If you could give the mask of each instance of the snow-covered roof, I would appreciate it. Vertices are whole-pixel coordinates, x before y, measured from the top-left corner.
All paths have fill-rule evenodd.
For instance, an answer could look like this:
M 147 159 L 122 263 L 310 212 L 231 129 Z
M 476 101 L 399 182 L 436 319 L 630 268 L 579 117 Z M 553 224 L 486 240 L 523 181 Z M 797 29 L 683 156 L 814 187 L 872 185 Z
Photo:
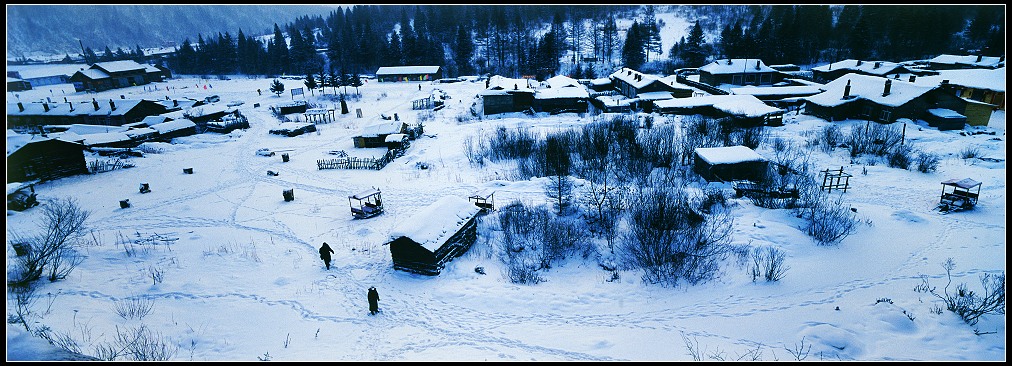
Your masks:
M 185 109 L 182 115 L 190 117 L 200 117 L 210 115 L 217 113 L 228 113 L 229 107 L 223 105 L 217 104 L 204 104 L 202 105 Z
M 101 70 L 97 69 L 86 69 L 78 71 L 78 72 L 91 79 L 95 80 L 109 78 L 109 74 L 106 73 Z
M 71 132 L 79 135 L 83 135 L 114 132 L 124 132 L 128 130 L 128 128 L 120 126 L 99 125 L 77 124 L 66 125 L 66 132 Z
M 809 102 L 823 106 L 838 106 L 859 99 L 865 99 L 881 105 L 894 107 L 902 105 L 936 88 L 938 86 L 921 86 L 903 80 L 851 73 L 826 84 L 824 92 L 804 98 Z M 844 91 L 849 81 L 851 87 L 849 97 L 844 99 Z M 882 96 L 887 82 L 891 83 L 889 95 Z
M 313 123 L 301 122 L 284 122 L 280 124 L 275 128 L 271 130 L 279 130 L 294 131 L 308 126 L 313 125 Z
M 91 68 L 100 68 L 108 72 L 119 72 L 140 70 L 144 70 L 145 66 L 140 64 L 135 61 L 131 60 L 119 60 L 117 61 L 112 61 L 95 63 Z
M 389 67 L 380 67 L 376 72 L 376 76 L 387 75 L 416 74 L 427 74 L 439 72 L 439 66 L 391 66 Z
M 518 79 L 508 78 L 498 75 L 494 75 L 489 78 L 489 86 L 485 92 L 497 90 L 515 92 L 524 92 L 533 93 L 534 91 L 531 85 L 531 79 Z
M 576 86 L 569 86 L 545 88 L 536 91 L 534 97 L 537 99 L 546 99 L 569 98 L 589 98 L 589 92 L 581 85 L 577 84 Z
M 408 138 L 406 134 L 396 133 L 394 134 L 390 134 L 385 137 L 384 141 L 387 142 L 400 142 L 404 141 Z
M 938 108 L 932 108 L 927 110 L 927 112 L 935 116 L 943 118 L 965 118 L 965 116 L 957 112 L 950 109 Z
M 941 182 L 941 184 L 946 185 L 955 186 L 966 189 L 972 188 L 982 184 L 981 182 L 978 182 L 970 178 L 965 178 L 963 179 L 952 179 L 945 181 Z
M 728 164 L 756 161 L 766 161 L 766 159 L 751 149 L 745 146 L 731 146 L 729 147 L 696 148 L 695 153 L 703 160 L 711 165 Z
M 767 96 L 790 95 L 794 96 L 801 95 L 813 95 L 821 92 L 824 90 L 819 86 L 806 85 L 802 86 L 749 86 L 733 88 L 729 88 L 733 94 L 740 95 Z
M 156 130 L 148 127 L 144 127 L 140 128 L 134 128 L 128 129 L 125 133 L 132 138 L 136 138 L 141 137 L 147 135 L 155 135 L 160 132 Z
M 35 134 L 20 134 L 9 129 L 6 138 L 6 148 L 7 156 L 9 156 L 27 144 L 36 142 L 49 140 L 53 138 L 49 137 L 45 137 Z
M 609 75 L 609 78 L 616 80 L 620 80 L 628 84 L 637 89 L 641 89 L 655 82 L 670 85 L 670 83 L 663 80 L 659 77 L 655 75 L 641 73 L 641 72 L 628 68 L 622 68 Z
M 908 70 L 902 65 L 897 63 L 885 61 L 866 61 L 850 59 L 811 68 L 813 71 L 828 72 L 835 70 L 846 70 L 857 71 L 871 75 L 883 75 L 904 72 Z
M 653 92 L 644 92 L 636 94 L 636 98 L 640 100 L 655 101 L 661 100 L 670 99 L 674 98 L 671 92 L 663 91 L 655 91 Z
M 159 115 L 157 116 L 146 116 L 138 123 L 144 126 L 148 126 L 149 127 L 153 125 L 163 123 L 169 120 L 169 117 Z
M 149 127 L 157 131 L 162 134 L 197 126 L 195 123 L 187 119 L 176 119 L 152 125 Z
M 915 78 L 914 84 L 925 86 L 935 86 L 940 85 L 942 81 L 948 80 L 950 84 L 968 88 L 988 90 L 999 92 L 1005 92 L 1006 80 L 1005 71 L 1005 67 L 1001 67 L 996 69 L 965 69 L 943 70 L 938 71 L 939 75 L 923 76 Z
M 544 81 L 551 88 L 576 87 L 583 88 L 583 86 L 576 80 L 572 78 L 562 75 L 556 75 Z
M 478 213 L 480 208 L 463 198 L 452 196 L 445 196 L 428 206 L 418 211 L 410 218 L 401 222 L 391 230 L 390 239 L 394 240 L 401 237 L 405 237 L 417 243 L 427 250 L 434 252 L 442 245 L 444 241 L 454 234 Z
M 365 198 L 371 195 L 376 194 L 380 192 L 378 189 L 374 188 L 370 188 L 357 194 L 350 196 L 350 198 L 358 199 L 360 200 Z
M 623 97 L 619 97 L 606 95 L 595 97 L 595 99 L 599 101 L 607 107 L 611 107 L 628 106 L 632 104 L 635 100 Z
M 120 142 L 133 141 L 126 133 L 120 132 L 109 132 L 107 133 L 98 133 L 81 135 L 84 139 L 84 145 L 89 146 L 101 144 Z
M 156 72 L 161 72 L 161 70 L 153 65 L 147 64 L 143 64 L 145 72 L 149 73 Z
M 715 95 L 684 98 L 678 98 L 662 100 L 654 102 L 655 106 L 662 109 L 669 108 L 690 108 L 706 106 L 710 106 L 730 114 L 748 117 L 759 117 L 776 113 L 783 112 L 783 110 L 767 105 L 753 95 L 733 95 Z
M 400 133 L 403 127 L 403 122 L 399 121 L 385 121 L 371 125 L 364 126 L 359 136 L 366 137 L 377 137 L 381 135 L 385 135 L 397 133 Z
M 590 84 L 596 86 L 603 86 L 611 84 L 612 82 L 611 78 L 607 77 L 600 77 L 602 78 L 598 78 L 592 79 L 590 80 Z
M 7 71 L 17 71 L 21 79 L 28 79 L 58 76 L 70 76 L 79 71 L 87 68 L 87 64 L 44 64 L 42 65 L 7 65 Z
M 971 55 L 964 55 L 966 56 L 942 54 L 929 60 L 930 63 L 956 65 L 961 65 L 979 67 L 988 67 L 992 68 L 1004 65 L 1004 61 L 1002 57 L 981 56 Z
M 710 74 L 729 74 L 752 73 L 777 72 L 778 71 L 767 66 L 760 59 L 720 59 L 712 62 L 699 68 L 699 72 L 706 72 Z

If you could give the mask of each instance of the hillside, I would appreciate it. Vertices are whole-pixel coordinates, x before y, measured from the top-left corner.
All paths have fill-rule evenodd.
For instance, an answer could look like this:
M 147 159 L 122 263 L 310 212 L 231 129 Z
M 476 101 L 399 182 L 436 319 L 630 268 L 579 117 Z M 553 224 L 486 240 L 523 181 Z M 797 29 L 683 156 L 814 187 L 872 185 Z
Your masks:
M 205 35 L 229 32 L 234 35 L 240 28 L 248 34 L 269 33 L 275 23 L 284 24 L 304 15 L 319 15 L 324 16 L 333 10 L 334 6 L 278 5 L 234 5 L 212 6 L 169 5 L 7 5 L 7 59 L 24 56 L 60 54 L 80 54 L 82 44 L 100 52 L 108 45 L 114 52 L 118 46 L 130 51 L 139 45 L 143 48 L 162 46 L 173 42 L 177 44 L 187 37 L 196 42 L 199 33 Z

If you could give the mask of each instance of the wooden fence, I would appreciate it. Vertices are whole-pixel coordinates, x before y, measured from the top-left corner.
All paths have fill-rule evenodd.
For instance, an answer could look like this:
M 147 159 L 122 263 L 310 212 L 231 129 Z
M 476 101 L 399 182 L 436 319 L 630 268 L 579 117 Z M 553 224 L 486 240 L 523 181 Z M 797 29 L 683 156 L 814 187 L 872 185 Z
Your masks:
M 317 161 L 319 170 L 328 169 L 369 169 L 380 170 L 386 165 L 394 159 L 402 155 L 403 151 L 398 149 L 388 150 L 384 157 L 376 158 L 345 157 L 334 159 L 321 159 Z

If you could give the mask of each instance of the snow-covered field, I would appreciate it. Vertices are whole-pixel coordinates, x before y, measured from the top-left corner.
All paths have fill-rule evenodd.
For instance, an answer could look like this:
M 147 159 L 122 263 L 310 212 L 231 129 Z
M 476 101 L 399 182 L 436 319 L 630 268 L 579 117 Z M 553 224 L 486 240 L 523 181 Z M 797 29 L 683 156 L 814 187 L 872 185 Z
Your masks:
M 46 203 L 70 197 L 91 214 L 88 224 L 96 243 L 81 249 L 85 259 L 64 281 L 41 281 L 35 326 L 70 336 L 85 354 L 112 341 L 118 330 L 146 326 L 176 349 L 173 360 L 216 361 L 355 361 L 581 361 L 744 360 L 1005 361 L 1005 315 L 985 316 L 973 327 L 949 311 L 933 312 L 940 300 L 914 290 L 924 277 L 940 289 L 946 284 L 945 259 L 954 259 L 953 281 L 977 289 L 984 273 L 1004 273 L 1006 266 L 1005 111 L 995 112 L 986 134 L 964 135 L 909 121 L 906 141 L 942 157 L 937 172 L 929 173 L 852 162 L 846 151 L 812 153 L 814 169 L 843 169 L 854 175 L 842 201 L 856 209 L 862 225 L 837 246 L 819 246 L 799 229 L 802 222 L 787 210 L 762 209 L 744 200 L 734 200 L 734 242 L 776 246 L 786 253 L 787 274 L 778 283 L 752 282 L 746 266 L 726 263 L 718 280 L 695 286 L 665 287 L 643 283 L 637 271 L 622 271 L 616 281 L 592 259 L 571 259 L 544 273 L 545 283 L 516 286 L 503 277 L 501 262 L 488 256 L 490 244 L 482 238 L 469 253 L 449 263 L 439 276 L 427 277 L 394 270 L 387 241 L 392 228 L 443 196 L 466 197 L 478 191 L 494 190 L 496 206 L 519 200 L 532 204 L 547 203 L 542 180 L 508 181 L 503 167 L 471 168 L 464 153 L 464 139 L 500 126 L 530 126 L 546 131 L 592 123 L 596 117 L 565 114 L 541 118 L 515 116 L 458 123 L 485 83 L 369 83 L 359 88 L 361 99 L 348 102 L 351 113 L 342 116 L 339 103 L 321 98 L 319 90 L 305 98 L 336 109 L 336 122 L 318 125 L 318 132 L 288 138 L 267 133 L 279 123 L 266 107 L 292 100 L 289 89 L 304 86 L 301 80 L 283 80 L 287 90 L 279 97 L 268 92 L 271 80 L 236 77 L 229 81 L 176 78 L 167 82 L 90 94 L 76 94 L 68 84 L 17 93 L 26 102 L 50 96 L 59 99 L 175 98 L 220 95 L 221 104 L 239 100 L 252 128 L 224 135 L 208 133 L 148 145 L 145 157 L 130 159 L 137 167 L 46 182 L 35 186 L 43 206 L 7 214 L 7 232 L 33 229 Z M 381 170 L 317 170 L 317 160 L 334 158 L 328 151 L 344 150 L 354 157 L 374 153 L 374 149 L 356 149 L 351 139 L 364 127 L 393 115 L 412 124 L 420 118 L 410 101 L 429 94 L 436 87 L 452 98 L 425 123 L 425 132 L 405 153 Z M 936 211 L 942 180 L 970 178 L 983 183 L 977 209 L 943 215 Z M 8 324 L 7 360 L 59 359 L 16 324 Z M 350 215 L 348 196 L 373 187 L 381 189 L 386 213 L 358 221 Z M 790 112 L 772 134 L 801 142 L 803 131 L 819 129 L 829 122 Z M 143 319 L 124 319 L 115 307 L 127 299 L 145 299 L 153 308 Z M 128 255 L 118 241 L 156 236 L 172 239 Z M 365 294 L 370 285 L 379 289 L 381 313 L 370 317 Z M 327 272 L 316 251 L 324 241 L 335 249 L 333 267 Z M 290 162 L 253 153 L 263 147 L 289 153 Z M 958 157 L 965 147 L 977 147 L 990 161 Z M 844 131 L 865 121 L 836 122 Z M 283 201 L 283 190 L 294 189 L 294 201 Z M 149 182 L 152 193 L 140 194 L 137 186 Z M 119 208 L 125 198 L 133 207 Z

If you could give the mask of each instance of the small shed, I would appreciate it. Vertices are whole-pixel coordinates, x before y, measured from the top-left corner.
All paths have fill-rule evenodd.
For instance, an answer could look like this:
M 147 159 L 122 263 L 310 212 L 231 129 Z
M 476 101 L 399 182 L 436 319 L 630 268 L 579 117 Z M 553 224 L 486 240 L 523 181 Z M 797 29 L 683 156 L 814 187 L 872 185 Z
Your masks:
M 744 180 L 757 181 L 766 174 L 769 162 L 765 158 L 746 146 L 730 146 L 731 147 L 696 148 L 694 152 L 694 171 L 709 182 Z
M 36 136 L 7 133 L 7 182 L 19 182 L 31 180 L 46 180 L 88 173 L 83 144 L 52 138 L 40 138 Z
M 931 126 L 939 129 L 940 130 L 954 130 L 963 129 L 967 122 L 967 117 L 953 110 L 941 108 L 933 108 L 927 110 L 924 116 L 925 121 Z
M 465 253 L 477 239 L 476 218 L 481 209 L 465 199 L 454 196 L 445 196 L 419 211 L 413 216 L 397 225 L 391 232 L 389 242 L 394 268 L 400 270 L 426 275 L 438 275 L 447 262 Z

